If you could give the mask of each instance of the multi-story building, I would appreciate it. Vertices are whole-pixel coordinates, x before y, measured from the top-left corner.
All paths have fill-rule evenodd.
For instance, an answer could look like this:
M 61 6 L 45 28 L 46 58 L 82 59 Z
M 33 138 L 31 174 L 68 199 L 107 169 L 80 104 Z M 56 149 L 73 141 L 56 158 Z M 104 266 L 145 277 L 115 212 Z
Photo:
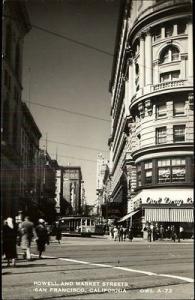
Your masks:
M 112 125 L 111 136 L 109 140 L 112 182 L 112 199 L 126 205 L 127 216 L 123 220 L 134 217 L 139 210 L 134 210 L 141 207 L 141 216 L 143 225 L 147 222 L 158 222 L 178 224 L 182 222 L 187 231 L 192 226 L 193 218 L 192 204 L 193 200 L 193 114 L 193 56 L 192 1 L 188 0 L 161 0 L 135 1 L 127 0 L 121 1 L 121 5 L 113 66 L 110 84 Z
M 22 211 L 24 215 L 29 214 L 33 210 L 35 211 L 38 206 L 40 195 L 41 190 L 40 169 L 40 162 L 39 158 L 40 154 L 39 146 L 39 142 L 42 135 L 37 125 L 36 124 L 32 115 L 26 104 L 23 101 L 21 104 L 22 113 L 21 120 L 22 120 L 21 125 L 21 159 L 22 161 L 20 169 L 20 196 L 18 205 L 18 209 Z
M 102 216 L 101 207 L 102 206 L 104 202 L 103 195 L 104 185 L 103 181 L 106 169 L 108 163 L 103 156 L 102 153 L 98 153 L 97 158 L 97 162 L 96 179 L 96 195 L 97 197 L 95 205 L 96 209 L 96 213 L 101 216 Z
M 39 155 L 39 170 L 40 189 L 39 206 L 39 210 L 40 210 L 39 214 L 43 217 L 50 223 L 52 223 L 56 218 L 56 171 L 59 167 L 57 161 L 51 158 L 47 151 L 43 150 L 40 150 Z
M 61 215 L 60 198 L 61 196 L 61 170 L 57 168 L 56 171 L 56 195 L 55 199 L 56 203 L 56 213 L 59 215 Z
M 60 166 L 59 168 L 61 171 L 61 192 L 60 203 L 61 215 L 80 215 L 81 211 L 81 194 L 82 180 L 82 176 L 81 167 L 73 166 Z
M 2 209 L 3 218 L 4 217 L 17 215 L 18 205 L 18 199 L 20 195 L 20 181 L 21 149 L 20 145 L 21 135 L 21 104 L 22 82 L 22 56 L 24 37 L 29 31 L 31 28 L 28 15 L 24 1 L 10 1 L 4 1 L 3 6 L 2 51 L 2 59 L 1 104 L 1 187 Z

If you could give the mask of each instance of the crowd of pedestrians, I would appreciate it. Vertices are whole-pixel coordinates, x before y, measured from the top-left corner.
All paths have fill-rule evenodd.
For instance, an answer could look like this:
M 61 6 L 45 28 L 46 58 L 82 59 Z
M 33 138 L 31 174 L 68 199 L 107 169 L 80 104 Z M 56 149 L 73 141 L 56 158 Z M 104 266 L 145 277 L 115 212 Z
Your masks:
M 113 239 L 115 241 L 119 240 L 117 241 L 121 242 L 121 241 L 125 242 L 127 239 L 132 242 L 134 234 L 133 229 L 132 227 L 128 228 L 122 225 L 116 226 L 118 225 L 115 225 L 110 227 L 110 235 L 111 239 Z
M 174 243 L 177 239 L 179 243 L 181 239 L 184 239 L 184 228 L 181 226 L 176 227 L 173 225 L 165 227 L 161 224 L 160 226 L 158 223 L 154 224 L 152 223 L 148 223 L 144 228 L 143 230 L 145 238 L 146 239 L 150 242 L 158 240 L 171 239 Z
M 31 250 L 32 241 L 36 242 L 38 254 L 39 259 L 42 259 L 42 254 L 46 249 L 46 244 L 49 245 L 50 236 L 50 232 L 47 228 L 46 223 L 44 219 L 39 219 L 36 227 L 27 215 L 24 219 L 24 221 L 18 224 L 14 222 L 13 218 L 9 217 L 4 221 L 2 229 L 2 253 L 3 257 L 7 260 L 7 267 L 11 266 L 16 267 L 16 260 L 18 256 L 17 253 L 17 247 L 18 245 L 23 252 L 23 259 L 30 260 L 32 259 Z M 61 230 L 59 222 L 56 228 L 56 239 L 60 244 L 61 236 Z
M 183 240 L 185 235 L 184 232 L 184 228 L 181 226 L 176 226 L 172 225 L 164 227 L 161 223 L 160 226 L 157 222 L 156 224 L 151 223 L 147 223 L 145 227 L 143 229 L 143 239 L 148 241 L 149 242 L 157 241 L 157 240 L 161 241 L 165 239 L 169 239 L 173 241 L 174 243 L 177 239 L 178 242 L 180 242 L 182 238 Z M 134 227 L 126 227 L 123 225 L 112 225 L 110 228 L 110 238 L 114 240 L 115 241 L 119 241 L 119 242 L 128 240 L 132 242 L 133 239 L 136 235 L 136 231 Z

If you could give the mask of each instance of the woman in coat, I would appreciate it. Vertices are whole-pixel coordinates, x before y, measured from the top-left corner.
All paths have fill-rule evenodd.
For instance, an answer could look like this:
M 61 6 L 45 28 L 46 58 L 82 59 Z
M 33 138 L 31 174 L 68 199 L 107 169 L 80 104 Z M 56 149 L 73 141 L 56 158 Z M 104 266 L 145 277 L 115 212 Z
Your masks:
M 5 254 L 5 258 L 7 259 L 7 266 L 10 266 L 10 261 L 12 261 L 12 266 L 15 266 L 16 262 L 17 254 L 16 246 L 17 236 L 17 229 L 15 225 L 14 227 L 13 219 L 10 217 L 9 216 L 6 220 L 6 221 L 3 226 L 3 254 Z

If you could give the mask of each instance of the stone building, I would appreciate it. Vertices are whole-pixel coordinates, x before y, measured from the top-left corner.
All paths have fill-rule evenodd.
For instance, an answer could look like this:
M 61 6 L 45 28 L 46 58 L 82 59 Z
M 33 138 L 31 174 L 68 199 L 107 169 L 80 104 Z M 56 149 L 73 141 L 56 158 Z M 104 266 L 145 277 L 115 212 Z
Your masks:
M 81 213 L 81 196 L 82 180 L 82 176 L 81 167 L 73 166 L 60 166 L 59 168 L 61 171 L 61 182 L 60 203 L 60 212 L 62 216 L 73 216 L 80 215 Z
M 56 203 L 56 171 L 59 167 L 57 161 L 51 158 L 47 151 L 43 150 L 39 150 L 39 173 L 40 191 L 40 195 L 38 199 L 39 214 L 49 223 L 51 224 L 56 218 Z
M 108 164 L 107 160 L 103 157 L 102 153 L 98 153 L 97 157 L 97 161 L 96 178 L 96 197 L 97 195 L 95 206 L 97 216 L 98 214 L 101 218 L 102 214 L 101 207 L 104 203 L 103 192 L 104 194 L 104 182 L 103 182 L 106 170 Z
M 4 1 L 3 6 L 2 39 L 2 55 L 1 98 L 1 187 L 2 209 L 2 214 L 4 218 L 8 216 L 14 216 L 17 214 L 18 204 L 18 200 L 20 193 L 20 178 L 21 156 L 21 147 L 20 143 L 21 137 L 21 104 L 22 82 L 22 56 L 24 38 L 31 28 L 28 15 L 24 1 L 10 1 Z
M 32 115 L 26 104 L 23 101 L 21 104 L 21 109 L 22 113 L 21 118 L 21 155 L 20 178 L 20 191 L 19 196 L 18 210 L 22 211 L 24 215 L 28 215 L 34 208 L 34 212 L 38 207 L 41 190 L 40 155 L 39 142 L 42 135 L 37 125 L 36 124 Z
M 166 224 L 182 224 L 190 232 L 193 220 L 193 211 L 192 207 L 193 199 L 193 100 L 193 55 L 192 0 L 161 0 L 135 1 L 127 0 L 121 2 L 121 6 L 119 18 L 114 59 L 110 83 L 112 128 L 109 140 L 112 182 L 112 200 L 122 204 L 126 203 L 126 216 L 123 216 L 123 221 L 133 219 L 138 215 L 143 227 L 146 222 L 154 222 Z

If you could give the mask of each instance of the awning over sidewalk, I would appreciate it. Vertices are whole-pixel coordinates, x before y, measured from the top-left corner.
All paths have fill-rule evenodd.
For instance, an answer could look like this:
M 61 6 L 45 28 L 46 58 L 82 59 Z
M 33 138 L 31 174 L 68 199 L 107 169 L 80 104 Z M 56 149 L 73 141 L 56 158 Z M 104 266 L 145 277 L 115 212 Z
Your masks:
M 119 220 L 118 221 L 118 222 L 122 222 L 130 218 L 138 212 L 141 210 L 136 210 L 138 211 L 133 211 L 129 213 L 123 217 Z
M 191 208 L 167 208 L 145 208 L 145 220 L 149 222 L 185 222 L 192 223 L 194 220 L 193 213 L 193 209 Z

